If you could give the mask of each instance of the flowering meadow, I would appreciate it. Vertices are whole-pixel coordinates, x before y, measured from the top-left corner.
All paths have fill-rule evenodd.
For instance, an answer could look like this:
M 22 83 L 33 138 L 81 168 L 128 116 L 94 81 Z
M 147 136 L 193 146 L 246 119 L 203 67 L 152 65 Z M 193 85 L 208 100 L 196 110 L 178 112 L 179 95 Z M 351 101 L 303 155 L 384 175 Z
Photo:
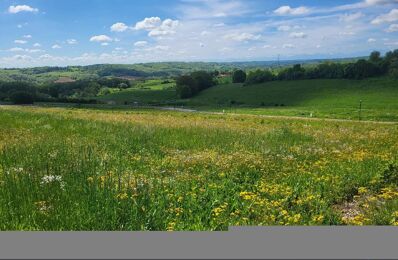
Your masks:
M 228 230 L 228 226 L 247 225 L 398 225 L 398 123 L 381 122 L 331 121 L 308 119 L 272 118 L 250 115 L 207 114 L 149 110 L 113 110 L 0 106 L 0 230 L 159 230 L 164 231 L 193 230 Z

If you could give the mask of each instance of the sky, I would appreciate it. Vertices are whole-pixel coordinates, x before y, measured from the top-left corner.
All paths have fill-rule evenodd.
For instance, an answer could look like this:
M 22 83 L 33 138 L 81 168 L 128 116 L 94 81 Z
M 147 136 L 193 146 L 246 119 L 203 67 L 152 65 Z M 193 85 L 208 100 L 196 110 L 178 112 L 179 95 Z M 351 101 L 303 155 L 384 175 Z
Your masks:
M 319 1 L 297 0 L 284 1 L 274 0 L 150 0 L 141 1 L 133 0 L 0 0 L 0 67 L 21 67 L 83 65 L 109 63 L 127 64 L 132 63 L 174 61 L 252 61 L 302 59 L 355 57 L 367 55 L 374 50 L 384 52 L 398 48 L 398 0 L 325 0 Z

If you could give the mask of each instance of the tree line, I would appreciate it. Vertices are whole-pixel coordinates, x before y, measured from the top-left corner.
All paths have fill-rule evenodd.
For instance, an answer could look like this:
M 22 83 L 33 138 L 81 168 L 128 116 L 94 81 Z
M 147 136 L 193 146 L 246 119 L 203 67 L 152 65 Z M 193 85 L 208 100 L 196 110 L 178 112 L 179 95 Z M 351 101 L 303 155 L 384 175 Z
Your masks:
M 247 73 L 242 70 L 235 70 L 232 78 L 234 83 L 244 83 L 248 85 L 260 83 L 277 80 L 290 80 L 313 79 L 361 79 L 389 75 L 395 78 L 398 78 L 398 49 L 396 50 L 387 52 L 383 58 L 379 51 L 373 51 L 370 55 L 368 59 L 360 59 L 355 62 L 345 63 L 326 62 L 313 66 L 303 67 L 299 64 L 283 69 L 278 72 L 274 72 L 270 70 L 260 70 L 260 69 Z
M 119 78 L 101 78 L 94 80 L 78 80 L 73 82 L 57 83 L 49 83 L 38 85 L 24 81 L 0 82 L 0 101 L 11 101 L 17 104 L 30 104 L 36 101 L 48 102 L 77 103 L 94 103 L 94 99 L 90 99 L 101 93 L 105 93 L 110 88 L 114 88 L 125 89 L 131 87 L 130 81 Z

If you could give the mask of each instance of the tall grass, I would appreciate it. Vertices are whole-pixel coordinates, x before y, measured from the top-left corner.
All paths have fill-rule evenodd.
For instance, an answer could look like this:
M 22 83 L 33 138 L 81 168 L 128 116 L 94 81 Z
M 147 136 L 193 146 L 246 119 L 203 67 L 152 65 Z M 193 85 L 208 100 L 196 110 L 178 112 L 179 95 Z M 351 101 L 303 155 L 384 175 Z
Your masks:
M 0 230 L 225 230 L 231 225 L 319 225 L 346 224 L 341 213 L 332 207 L 353 199 L 358 193 L 358 189 L 364 187 L 376 194 L 387 186 L 394 190 L 393 184 L 383 181 L 385 170 L 398 162 L 398 125 L 387 125 L 356 123 L 311 122 L 296 120 L 261 119 L 253 116 L 206 115 L 148 111 L 137 111 L 133 112 L 19 107 L 4 108 L 0 109 Z M 371 224 L 385 223 L 385 219 L 391 222 L 393 212 L 398 209 L 394 204 L 378 217 L 371 220 Z M 376 208 L 371 212 L 380 212 L 380 208 Z M 395 201 L 397 197 L 393 194 L 391 201 Z

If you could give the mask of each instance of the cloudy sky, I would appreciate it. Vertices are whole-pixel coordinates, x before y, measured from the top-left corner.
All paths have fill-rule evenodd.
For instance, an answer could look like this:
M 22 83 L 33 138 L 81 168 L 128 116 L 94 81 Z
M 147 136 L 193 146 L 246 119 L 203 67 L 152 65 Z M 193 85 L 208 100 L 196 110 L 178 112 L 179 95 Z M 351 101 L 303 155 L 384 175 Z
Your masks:
M 297 0 L 168 0 L 150 0 L 142 1 L 120 0 L 0 0 L 0 67 L 19 67 L 49 65 L 81 65 L 103 63 L 131 63 L 161 61 L 227 61 L 276 60 L 279 54 L 281 59 L 296 59 L 346 57 L 366 55 L 373 50 L 386 51 L 398 48 L 398 0 L 325 0 L 319 1 Z

